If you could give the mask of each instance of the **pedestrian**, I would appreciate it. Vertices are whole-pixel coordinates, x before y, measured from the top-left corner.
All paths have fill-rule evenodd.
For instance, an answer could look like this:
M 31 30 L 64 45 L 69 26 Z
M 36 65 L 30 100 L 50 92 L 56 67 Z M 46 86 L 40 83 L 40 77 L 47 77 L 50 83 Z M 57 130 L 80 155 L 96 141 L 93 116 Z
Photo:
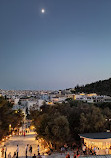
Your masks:
M 36 158 L 42 158 L 40 154 L 41 153 L 38 153 L 38 157 Z
M 77 156 L 79 151 L 78 148 L 77 146 L 77 148 Z
M 64 146 L 66 153 L 68 150 L 68 145 L 66 143 Z
M 45 158 L 44 152 L 42 155 L 42 158 Z
M 25 130 L 24 132 L 24 138 L 25 136 Z
M 2 157 L 4 157 L 4 148 L 3 146 L 1 150 L 2 153 Z
M 40 148 L 38 144 L 37 150 L 38 152 L 38 156 L 39 154 L 39 152 Z
M 105 150 L 106 155 L 108 155 L 109 151 L 107 147 Z
M 30 155 L 31 157 L 32 152 L 32 148 L 31 144 L 29 148 Z
M 7 148 L 5 144 L 4 146 L 5 154 L 5 158 L 6 158 Z
M 90 152 L 91 156 L 93 151 L 92 150 L 92 145 L 90 149 Z
M 96 151 L 96 155 L 99 155 L 99 148 L 96 148 L 95 153 Z
M 8 158 L 11 158 L 11 151 L 8 155 Z
M 93 155 L 96 155 L 96 151 L 95 153 L 96 150 L 96 147 L 94 147 L 93 150 Z
M 28 147 L 28 143 L 27 145 L 26 148 L 25 152 L 26 150 L 26 158 L 27 158 Z
M 76 145 L 75 141 L 72 145 L 72 149 L 74 150 L 76 146 Z
M 84 145 L 82 146 L 82 150 L 85 156 L 86 153 L 86 146 Z
M 18 144 L 17 147 L 17 151 L 16 149 L 17 155 L 17 157 L 15 158 L 18 158 L 19 148 Z
M 78 151 L 76 158 L 77 157 L 78 158 L 80 155 Z
M 76 152 L 74 152 L 74 154 L 73 158 L 76 158 L 77 154 L 76 156 Z
M 76 156 L 78 157 L 76 158 L 79 158 L 80 154 Z
M 61 147 L 61 156 L 62 154 L 65 150 L 65 148 L 63 147 Z
M 68 154 L 67 152 L 66 158 L 70 158 L 69 152 Z
M 36 158 L 36 157 L 35 153 L 33 157 L 32 155 L 32 158 Z
M 16 152 L 14 152 L 14 154 L 12 158 L 16 158 Z

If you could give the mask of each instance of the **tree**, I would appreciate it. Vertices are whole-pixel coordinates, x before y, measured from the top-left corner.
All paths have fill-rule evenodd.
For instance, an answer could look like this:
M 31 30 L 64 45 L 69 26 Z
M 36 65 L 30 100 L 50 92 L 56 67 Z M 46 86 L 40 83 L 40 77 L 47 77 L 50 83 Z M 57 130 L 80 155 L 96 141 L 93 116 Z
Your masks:
M 32 109 L 31 114 L 31 116 L 33 120 L 34 125 L 35 125 L 38 136 L 44 138 L 47 142 L 51 142 L 54 144 L 59 144 L 59 145 L 63 143 L 64 144 L 65 142 L 78 141 L 80 140 L 79 133 L 83 133 L 98 132 L 102 132 L 106 131 L 107 128 L 108 130 L 110 125 L 109 122 L 106 122 L 106 119 L 111 119 L 111 110 L 108 108 L 102 108 L 86 103 L 74 101 L 68 101 L 67 103 L 63 103 L 61 104 L 57 103 L 53 105 L 50 106 L 46 105 L 42 106 L 40 111 Z
M 64 142 L 68 139 L 69 135 L 69 124 L 67 118 L 64 116 L 58 116 L 57 118 L 55 117 L 56 118 L 52 121 L 49 121 L 47 127 L 46 125 L 45 132 L 47 137 L 51 142 L 56 143 L 66 143 Z
M 22 120 L 24 116 L 22 113 L 23 112 L 19 110 L 15 113 L 16 112 L 12 110 L 13 105 L 5 99 L 2 97 L 0 97 L 0 139 L 1 141 L 2 137 L 8 134 L 9 134 L 9 125 L 12 124 L 10 125 L 14 128 L 21 124 Z
M 89 106 L 88 112 L 81 113 L 80 118 L 80 126 L 79 128 L 81 133 L 97 132 L 99 132 L 104 131 L 104 127 L 106 120 L 105 122 L 105 118 L 103 114 L 102 113 L 101 109 L 98 108 L 94 106 Z
M 86 86 L 76 86 L 75 88 L 75 92 L 81 92 L 92 93 L 96 93 L 102 95 L 107 95 L 111 96 L 111 78 L 107 79 L 109 80 L 104 80 L 102 81 L 100 80 L 96 82 L 89 84 L 84 85 Z

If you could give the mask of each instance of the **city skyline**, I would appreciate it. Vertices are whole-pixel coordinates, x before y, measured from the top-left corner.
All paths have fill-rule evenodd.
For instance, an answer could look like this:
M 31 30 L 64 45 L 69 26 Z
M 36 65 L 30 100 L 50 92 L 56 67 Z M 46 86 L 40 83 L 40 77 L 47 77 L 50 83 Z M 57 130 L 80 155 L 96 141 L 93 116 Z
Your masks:
M 111 56 L 111 45 L 110 47 L 111 39 L 111 21 L 110 17 L 111 11 L 111 1 L 97 0 L 99 1 L 93 0 L 91 1 L 87 0 L 81 1 L 69 0 L 43 0 L 39 1 L 35 0 L 32 1 L 28 0 L 23 0 L 15 1 L 13 0 L 7 1 L 0 0 L 0 22 L 1 20 L 0 32 L 0 89 L 12 89 L 19 90 L 17 89 L 46 90 L 55 90 L 59 89 L 72 88 L 79 84 L 81 85 L 101 80 L 107 79 L 111 77 L 111 72 L 110 70 L 111 64 L 110 60 Z M 42 13 L 42 8 L 44 10 Z

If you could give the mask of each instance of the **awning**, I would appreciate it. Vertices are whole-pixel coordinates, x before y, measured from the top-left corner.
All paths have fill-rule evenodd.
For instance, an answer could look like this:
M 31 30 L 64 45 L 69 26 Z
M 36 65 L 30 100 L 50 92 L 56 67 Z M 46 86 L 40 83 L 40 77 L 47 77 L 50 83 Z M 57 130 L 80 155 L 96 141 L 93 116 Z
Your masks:
M 89 133 L 79 134 L 80 138 L 84 138 L 95 139 L 111 139 L 111 133 L 109 132 L 101 132 L 99 133 Z

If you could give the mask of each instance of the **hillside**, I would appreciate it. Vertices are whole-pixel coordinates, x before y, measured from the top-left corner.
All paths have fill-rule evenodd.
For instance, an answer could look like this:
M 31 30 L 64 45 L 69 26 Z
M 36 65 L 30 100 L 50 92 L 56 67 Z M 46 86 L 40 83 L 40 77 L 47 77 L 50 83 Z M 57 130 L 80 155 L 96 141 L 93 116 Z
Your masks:
M 79 92 L 92 93 L 96 93 L 100 95 L 107 95 L 111 96 L 111 78 L 107 79 L 109 80 L 102 80 L 89 84 L 84 85 L 86 86 L 78 86 L 78 84 L 75 88 L 75 92 Z

